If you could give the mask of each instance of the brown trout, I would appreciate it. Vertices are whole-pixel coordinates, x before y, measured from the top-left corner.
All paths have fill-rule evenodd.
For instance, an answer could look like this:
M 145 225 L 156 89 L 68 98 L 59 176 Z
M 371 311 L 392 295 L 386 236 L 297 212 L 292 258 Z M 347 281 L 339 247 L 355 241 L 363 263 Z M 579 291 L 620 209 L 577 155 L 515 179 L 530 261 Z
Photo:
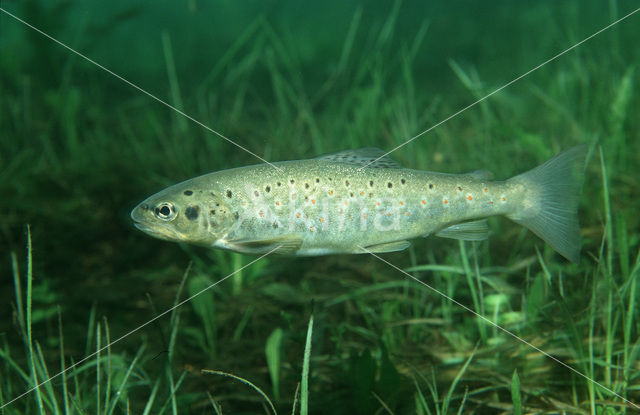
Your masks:
M 465 174 L 448 174 L 406 169 L 388 157 L 380 158 L 382 150 L 372 148 L 349 150 L 312 159 L 282 162 L 249 166 L 220 171 L 197 177 L 172 186 L 148 198 L 132 210 L 131 216 L 137 228 L 152 236 L 167 240 L 191 243 L 250 254 L 261 254 L 276 249 L 276 253 L 305 256 L 336 254 L 377 253 L 399 251 L 409 247 L 409 239 L 431 235 L 466 240 L 482 240 L 488 238 L 487 216 L 503 215 L 531 230 L 567 259 L 575 262 L 579 261 L 580 240 L 577 210 L 583 179 L 586 146 L 579 146 L 560 154 L 536 168 L 505 181 L 490 181 L 488 172 L 480 170 Z

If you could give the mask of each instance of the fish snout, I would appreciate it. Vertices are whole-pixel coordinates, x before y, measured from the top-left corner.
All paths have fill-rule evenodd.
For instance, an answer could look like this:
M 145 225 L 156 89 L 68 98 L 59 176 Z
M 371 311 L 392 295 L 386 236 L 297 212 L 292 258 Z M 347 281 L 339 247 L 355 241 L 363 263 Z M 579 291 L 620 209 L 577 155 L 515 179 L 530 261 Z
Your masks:
M 131 219 L 135 222 L 137 228 L 139 223 L 145 221 L 145 216 L 150 209 L 150 207 L 148 203 L 141 203 L 132 210 L 130 214 Z

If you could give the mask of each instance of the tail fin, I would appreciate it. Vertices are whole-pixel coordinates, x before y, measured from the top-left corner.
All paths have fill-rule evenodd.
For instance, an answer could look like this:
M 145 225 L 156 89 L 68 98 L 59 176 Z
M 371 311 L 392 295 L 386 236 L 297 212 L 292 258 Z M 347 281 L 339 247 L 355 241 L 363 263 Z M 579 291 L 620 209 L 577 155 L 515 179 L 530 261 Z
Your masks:
M 571 261 L 577 263 L 580 258 L 580 230 L 578 220 L 577 211 L 584 175 L 584 168 L 587 146 L 581 145 L 568 150 L 560 154 L 534 169 L 512 178 L 508 181 L 522 183 L 529 189 L 524 204 L 525 208 L 507 217 L 525 226 L 541 238 L 560 254 Z

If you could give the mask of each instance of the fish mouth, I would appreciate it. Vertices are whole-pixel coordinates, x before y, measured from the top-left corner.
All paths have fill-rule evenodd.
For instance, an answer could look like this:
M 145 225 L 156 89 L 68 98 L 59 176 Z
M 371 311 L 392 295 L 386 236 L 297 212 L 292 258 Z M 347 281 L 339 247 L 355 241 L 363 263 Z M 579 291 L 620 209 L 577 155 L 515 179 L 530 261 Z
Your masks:
M 180 237 L 170 230 L 156 225 L 157 224 L 150 224 L 147 216 L 149 208 L 147 204 L 140 204 L 131 211 L 130 216 L 134 223 L 135 228 L 149 235 L 160 239 L 169 240 L 175 240 Z
M 149 209 L 148 204 L 142 203 L 141 204 L 137 206 L 132 210 L 130 214 L 130 218 L 133 220 L 136 225 L 144 221 L 145 220 L 144 215 L 145 212 L 150 210 Z
M 137 229 L 142 231 L 146 233 L 151 233 L 152 229 L 147 225 L 141 222 L 135 222 L 134 220 L 134 225 Z
M 143 232 L 155 236 L 160 232 L 157 229 L 142 221 L 136 220 L 134 218 L 134 227 Z
M 169 241 L 182 241 L 186 238 L 179 232 L 162 227 L 153 226 L 143 222 L 134 222 L 134 226 L 141 231 L 153 237 Z
M 130 217 L 132 218 L 134 227 L 148 235 L 160 239 L 170 241 L 184 241 L 187 239 L 185 235 L 177 231 L 178 230 L 168 228 L 156 223 L 150 223 L 143 217 L 141 218 L 139 214 L 138 215 L 135 208 Z

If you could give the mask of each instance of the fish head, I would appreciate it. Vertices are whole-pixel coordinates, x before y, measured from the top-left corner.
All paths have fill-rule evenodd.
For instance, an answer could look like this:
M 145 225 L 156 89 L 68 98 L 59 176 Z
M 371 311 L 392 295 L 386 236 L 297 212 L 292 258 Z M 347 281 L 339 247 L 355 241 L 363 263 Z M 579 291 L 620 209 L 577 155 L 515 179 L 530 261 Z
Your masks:
M 224 204 L 222 198 L 216 197 L 209 187 L 205 192 L 203 187 L 198 185 L 197 180 L 193 179 L 170 187 L 145 199 L 132 210 L 130 215 L 135 227 L 149 235 L 164 240 L 210 246 L 227 234 L 233 225 L 234 219 L 230 209 Z

